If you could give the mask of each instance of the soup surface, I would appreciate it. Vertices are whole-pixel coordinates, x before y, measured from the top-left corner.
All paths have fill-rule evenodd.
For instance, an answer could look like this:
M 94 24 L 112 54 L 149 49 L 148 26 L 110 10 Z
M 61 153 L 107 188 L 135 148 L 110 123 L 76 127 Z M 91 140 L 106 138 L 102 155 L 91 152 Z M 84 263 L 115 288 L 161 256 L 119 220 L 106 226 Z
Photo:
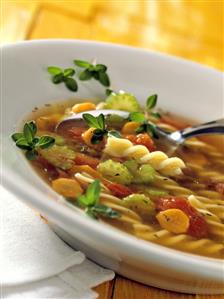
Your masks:
M 141 108 L 133 95 L 122 93 L 111 93 L 105 102 L 96 104 L 88 100 L 82 100 L 74 105 L 69 101 L 34 110 L 32 126 L 37 126 L 36 136 L 43 139 L 50 136 L 47 146 L 39 146 L 32 155 L 27 154 L 36 170 L 52 187 L 55 191 L 61 195 L 65 204 L 78 207 L 89 216 L 99 221 L 108 223 L 137 237 L 145 240 L 183 251 L 215 258 L 222 258 L 224 254 L 224 155 L 215 145 L 196 138 L 190 139 L 170 157 L 166 156 L 166 150 L 159 141 L 154 125 L 156 124 L 166 131 L 173 131 L 184 128 L 189 124 L 166 113 L 158 113 L 154 107 L 157 99 L 154 94 L 148 102 L 146 108 Z M 103 109 L 125 110 L 129 112 L 129 116 L 124 118 L 115 114 L 107 116 L 92 117 L 89 111 Z M 82 118 L 74 122 L 68 122 L 57 128 L 60 121 L 68 116 L 84 112 Z

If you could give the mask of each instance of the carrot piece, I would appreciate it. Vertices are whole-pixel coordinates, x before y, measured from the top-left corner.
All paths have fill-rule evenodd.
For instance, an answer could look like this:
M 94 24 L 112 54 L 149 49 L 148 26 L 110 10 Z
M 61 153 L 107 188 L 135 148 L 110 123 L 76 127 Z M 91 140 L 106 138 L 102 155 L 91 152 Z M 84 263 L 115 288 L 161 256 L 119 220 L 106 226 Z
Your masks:
M 89 156 L 85 154 L 80 153 L 76 153 L 75 162 L 78 165 L 88 165 L 94 168 L 96 168 L 100 162 L 100 160 L 96 158 Z
M 122 134 L 135 134 L 136 129 L 141 125 L 138 122 L 132 121 L 130 122 L 125 123 L 121 130 Z
M 80 185 L 75 179 L 64 178 L 60 178 L 53 181 L 52 182 L 52 188 L 58 193 L 64 196 L 65 197 L 73 198 L 77 198 L 79 196 L 83 193 L 83 190 Z
M 77 104 L 72 107 L 72 111 L 75 113 L 80 113 L 85 111 L 94 110 L 96 109 L 96 105 L 95 104 L 90 102 L 85 102 L 87 103 L 83 103 Z
M 156 217 L 162 228 L 163 228 L 169 231 L 170 232 L 178 234 L 182 233 L 186 233 L 188 230 L 190 223 L 189 217 L 182 211 L 179 209 L 168 209 L 166 210 L 161 212 L 156 215 Z

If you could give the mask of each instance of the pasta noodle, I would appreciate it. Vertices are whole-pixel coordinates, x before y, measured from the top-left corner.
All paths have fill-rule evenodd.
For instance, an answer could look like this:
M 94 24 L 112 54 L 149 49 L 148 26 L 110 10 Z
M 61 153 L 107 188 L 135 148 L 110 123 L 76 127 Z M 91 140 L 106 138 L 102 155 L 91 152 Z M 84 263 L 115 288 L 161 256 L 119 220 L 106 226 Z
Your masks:
M 176 157 L 169 158 L 164 152 L 157 151 L 150 153 L 146 147 L 142 145 L 133 145 L 133 143 L 126 139 L 117 138 L 113 137 L 108 137 L 107 142 L 104 152 L 112 156 L 117 157 L 124 157 L 133 158 L 142 163 L 147 163 L 164 175 L 172 176 L 177 175 L 182 173 L 181 169 L 185 167 L 184 162 L 180 159 Z

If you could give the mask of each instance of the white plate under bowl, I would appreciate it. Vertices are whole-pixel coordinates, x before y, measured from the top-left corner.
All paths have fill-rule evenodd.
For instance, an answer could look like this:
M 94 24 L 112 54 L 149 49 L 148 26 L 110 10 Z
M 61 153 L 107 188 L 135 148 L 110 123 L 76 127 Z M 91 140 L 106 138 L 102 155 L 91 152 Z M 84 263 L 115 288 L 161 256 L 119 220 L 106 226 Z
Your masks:
M 2 79 L 1 93 L 2 97 L 2 126 L 1 130 L 3 141 L 2 153 L 3 161 L 2 175 L 4 186 L 14 193 L 21 199 L 38 210 L 52 222 L 58 231 L 70 244 L 81 249 L 92 259 L 105 266 L 110 268 L 127 277 L 146 284 L 161 288 L 189 293 L 223 293 L 223 263 L 219 260 L 197 256 L 170 249 L 138 239 L 79 214 L 56 201 L 60 197 L 48 187 L 37 175 L 32 169 L 21 153 L 14 145 L 9 137 L 22 117 L 28 113 L 36 106 L 71 97 L 88 98 L 104 97 L 103 88 L 97 83 L 78 83 L 81 87 L 77 95 L 67 90 L 62 84 L 57 86 L 51 83 L 46 67 L 50 65 L 65 67 L 72 66 L 73 59 L 79 59 L 90 60 L 94 58 L 108 66 L 113 88 L 117 90 L 121 89 L 134 93 L 143 104 L 149 94 L 155 93 L 159 94 L 159 106 L 185 117 L 201 121 L 207 121 L 221 117 L 223 113 L 222 80 L 222 74 L 215 70 L 193 63 L 148 51 L 122 46 L 86 41 L 46 40 L 23 42 L 2 47 L 1 71 Z

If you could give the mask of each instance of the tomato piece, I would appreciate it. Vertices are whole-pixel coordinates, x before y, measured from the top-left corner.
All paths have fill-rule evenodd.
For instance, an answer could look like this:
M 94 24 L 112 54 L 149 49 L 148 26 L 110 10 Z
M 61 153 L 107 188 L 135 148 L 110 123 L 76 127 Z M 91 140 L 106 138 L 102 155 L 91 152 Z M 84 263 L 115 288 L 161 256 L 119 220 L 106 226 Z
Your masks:
M 37 159 L 34 161 L 32 162 L 37 165 L 38 165 L 39 168 L 44 169 L 44 170 L 50 178 L 50 179 L 54 179 L 58 178 L 59 174 L 57 169 L 56 168 L 56 167 L 51 164 L 44 158 L 40 155 L 38 155 Z
M 85 154 L 80 153 L 76 153 L 76 155 L 75 160 L 74 160 L 77 165 L 88 165 L 92 167 L 92 168 L 96 168 L 100 162 L 100 160 L 98 159 Z
M 130 135 L 124 136 L 133 143 L 137 145 L 143 145 L 147 147 L 149 151 L 154 151 L 155 149 L 154 141 L 152 139 L 147 133 L 140 133 L 142 134 L 134 135 Z
M 161 197 L 157 199 L 156 204 L 156 209 L 160 211 L 164 211 L 168 209 L 179 209 L 183 211 L 189 218 L 190 222 L 190 225 L 188 230 L 188 234 L 194 237 L 198 238 L 202 238 L 207 236 L 208 234 L 208 229 L 207 224 L 205 220 L 202 215 L 183 198 L 179 197 L 165 196 L 167 197 Z
M 85 131 L 86 129 L 82 127 L 74 127 L 70 128 L 67 132 L 68 136 L 72 139 L 76 141 L 82 141 L 83 143 L 82 135 Z
M 132 191 L 127 187 L 123 185 L 116 183 L 105 183 L 104 181 L 105 186 L 111 191 L 113 195 L 120 197 L 124 197 L 128 196 L 132 194 Z

